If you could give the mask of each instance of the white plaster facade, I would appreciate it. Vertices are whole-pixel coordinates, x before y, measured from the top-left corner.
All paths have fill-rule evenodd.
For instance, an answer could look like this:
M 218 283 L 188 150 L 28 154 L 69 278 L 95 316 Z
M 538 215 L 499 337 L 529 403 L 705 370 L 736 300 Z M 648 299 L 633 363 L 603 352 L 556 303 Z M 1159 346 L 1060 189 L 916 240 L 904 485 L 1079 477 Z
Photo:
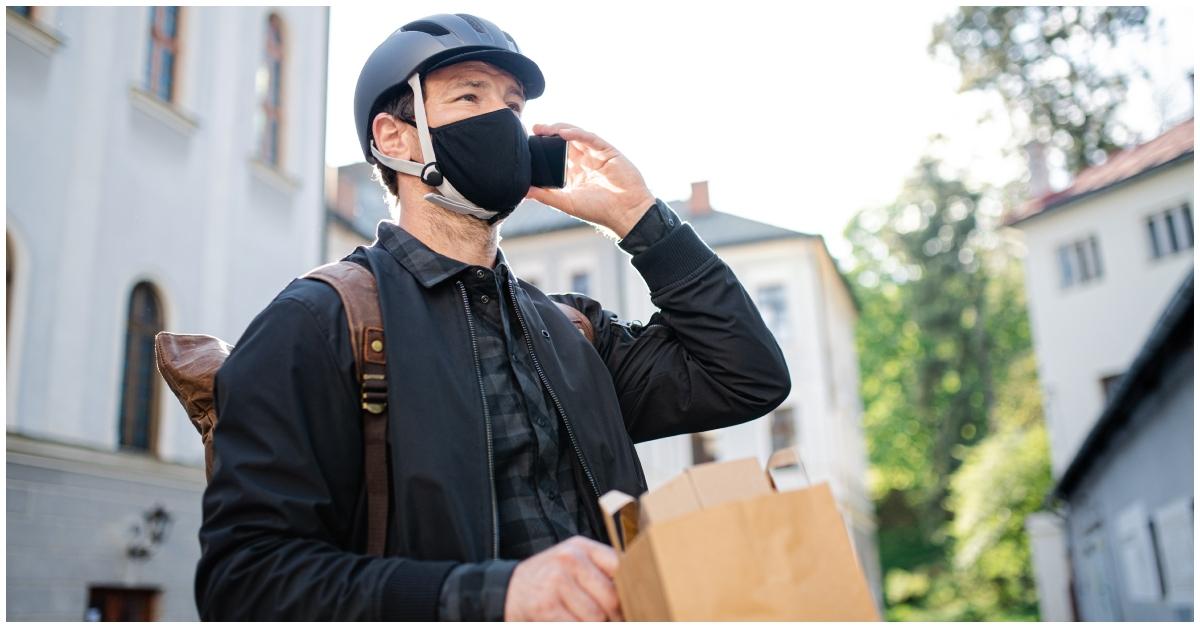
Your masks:
M 166 330 L 216 335 L 234 343 L 248 323 L 292 278 L 319 264 L 323 231 L 323 178 L 328 9 L 323 7 L 181 8 L 175 101 L 168 104 L 146 90 L 151 14 L 150 7 L 35 7 L 31 20 L 7 11 L 6 226 L 11 275 L 7 341 L 8 619 L 83 619 L 88 583 L 152 579 L 161 590 L 160 616 L 164 619 L 196 619 L 191 587 L 196 560 L 203 458 L 199 438 L 179 403 L 159 379 L 156 455 L 118 451 L 118 421 L 130 290 L 138 281 L 151 281 L 161 297 Z M 284 38 L 282 156 L 276 167 L 255 158 L 256 75 L 264 54 L 267 19 L 273 11 L 282 21 Z M 102 531 L 122 524 L 111 506 L 118 503 L 134 517 L 157 501 L 168 505 L 176 521 L 161 558 L 170 569 L 148 567 L 131 577 L 123 554 Z M 120 471 L 122 465 L 141 470 L 140 480 Z M 95 508 L 77 508 L 85 495 Z
M 1147 216 L 1194 202 L 1194 163 L 1190 158 L 1129 182 L 1017 224 L 1027 248 L 1025 268 L 1030 317 L 1051 448 L 1052 470 L 1056 479 L 1064 471 L 1105 406 L 1102 379 L 1125 372 L 1176 289 L 1194 266 L 1194 250 L 1190 245 L 1180 252 L 1153 258 L 1146 223 Z M 1098 280 L 1062 288 L 1057 257 L 1057 247 L 1094 235 L 1098 241 L 1103 274 Z

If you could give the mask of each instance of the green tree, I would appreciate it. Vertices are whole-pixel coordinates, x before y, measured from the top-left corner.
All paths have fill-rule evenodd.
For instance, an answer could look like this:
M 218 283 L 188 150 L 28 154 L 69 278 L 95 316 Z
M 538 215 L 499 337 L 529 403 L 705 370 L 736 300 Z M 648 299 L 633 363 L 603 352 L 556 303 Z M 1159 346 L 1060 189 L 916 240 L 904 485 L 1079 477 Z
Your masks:
M 1148 36 L 1146 7 L 1087 7 L 1035 6 L 1031 7 L 962 7 L 934 27 L 929 49 L 931 54 L 947 53 L 957 63 L 961 76 L 960 91 L 978 90 L 996 93 L 1002 98 L 1018 134 L 1013 138 L 1021 145 L 1034 140 L 1062 151 L 1068 170 L 1073 173 L 1090 164 L 1101 162 L 1107 153 L 1130 142 L 1130 133 L 1114 114 L 1124 101 L 1132 77 L 1148 75 L 1140 68 L 1121 68 L 1112 62 L 1111 53 L 1125 36 Z
M 1019 266 L 1012 248 L 995 232 L 1002 190 L 973 191 L 935 159 L 924 157 L 894 204 L 858 214 L 845 232 L 853 247 L 852 280 L 862 307 L 857 336 L 861 363 L 864 424 L 872 467 L 871 487 L 877 506 L 880 552 L 891 619 L 985 619 L 1030 617 L 1029 556 L 1020 522 L 1044 495 L 1046 487 L 1024 478 L 1048 466 L 1031 442 L 1036 441 L 1041 418 L 1035 373 L 1013 366 L 1033 362 Z M 983 536 L 970 536 L 976 522 L 1001 520 L 1010 526 Z M 1008 426 L 1020 416 L 1019 425 L 1036 424 L 1016 437 Z M 964 568 L 961 557 L 973 553 L 983 558 Z M 980 490 L 995 498 L 990 501 L 971 501 Z M 1010 457 L 1013 443 L 1026 448 Z M 1031 505 L 1014 501 L 1017 492 Z M 1026 489 L 1009 490 L 1013 481 Z

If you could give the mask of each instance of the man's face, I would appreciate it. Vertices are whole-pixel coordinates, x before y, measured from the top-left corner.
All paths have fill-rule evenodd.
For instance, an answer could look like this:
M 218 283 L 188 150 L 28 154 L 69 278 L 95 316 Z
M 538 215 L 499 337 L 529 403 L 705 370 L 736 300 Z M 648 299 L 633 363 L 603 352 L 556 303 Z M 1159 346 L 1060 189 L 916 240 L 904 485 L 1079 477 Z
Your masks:
M 424 83 L 426 110 L 430 127 L 438 127 L 471 117 L 492 112 L 504 108 L 511 108 L 519 117 L 524 108 L 525 100 L 522 85 L 509 73 L 485 62 L 479 61 L 468 61 L 435 70 L 427 75 Z

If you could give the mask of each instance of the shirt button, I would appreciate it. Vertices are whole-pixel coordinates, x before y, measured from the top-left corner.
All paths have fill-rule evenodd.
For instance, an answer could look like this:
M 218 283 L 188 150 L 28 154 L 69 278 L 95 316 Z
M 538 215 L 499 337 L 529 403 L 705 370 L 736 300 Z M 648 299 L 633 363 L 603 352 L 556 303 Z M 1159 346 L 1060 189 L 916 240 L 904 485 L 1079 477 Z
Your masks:
M 477 269 L 476 272 L 476 276 L 480 279 L 484 279 L 486 276 L 486 272 L 482 269 Z
M 486 304 L 490 302 L 490 298 L 486 295 L 482 295 L 480 298 L 480 302 L 484 304 Z
M 556 501 L 558 498 L 558 494 L 555 490 L 551 489 L 547 494 L 548 498 L 552 501 Z

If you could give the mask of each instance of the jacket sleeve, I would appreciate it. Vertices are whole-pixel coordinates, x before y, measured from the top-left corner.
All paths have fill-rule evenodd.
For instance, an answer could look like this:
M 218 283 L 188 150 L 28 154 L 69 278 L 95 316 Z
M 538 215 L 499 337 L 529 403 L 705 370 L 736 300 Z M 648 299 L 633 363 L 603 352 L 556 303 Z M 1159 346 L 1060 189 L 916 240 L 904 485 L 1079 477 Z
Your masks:
M 454 563 L 417 561 L 394 557 L 374 557 L 349 551 L 356 538 L 355 514 L 362 492 L 362 433 L 351 376 L 342 373 L 331 347 L 328 323 L 320 324 L 310 304 L 282 295 L 254 320 L 216 376 L 218 419 L 214 434 L 215 461 L 212 479 L 204 494 L 200 539 L 202 554 L 196 572 L 195 597 L 202 620 L 436 620 L 438 595 L 443 579 Z
M 626 323 L 594 300 L 580 294 L 556 294 L 551 297 L 583 311 L 595 327 L 595 346 L 613 376 L 627 430 L 635 442 L 725 427 L 757 418 L 776 408 L 790 394 L 790 376 L 781 350 L 763 321 L 755 305 L 730 268 L 701 240 L 689 223 L 682 223 L 632 257 L 632 263 L 649 286 L 652 303 L 660 310 L 644 325 Z

